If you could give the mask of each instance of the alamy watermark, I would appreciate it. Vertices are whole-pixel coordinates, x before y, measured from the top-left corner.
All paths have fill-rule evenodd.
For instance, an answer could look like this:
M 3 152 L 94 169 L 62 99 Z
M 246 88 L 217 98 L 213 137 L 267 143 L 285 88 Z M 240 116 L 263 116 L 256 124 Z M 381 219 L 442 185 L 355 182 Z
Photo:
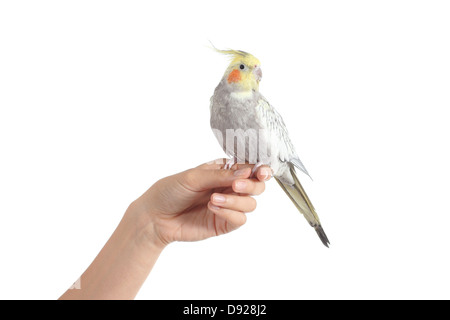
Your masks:
M 72 285 L 69 289 L 81 289 L 81 277 L 77 279 Z
M 272 157 L 277 156 L 271 152 L 270 143 L 271 136 L 268 130 L 264 129 L 249 129 L 245 130 L 241 129 L 226 129 L 225 131 L 213 128 L 212 130 L 218 141 L 227 155 L 235 159 L 238 164 L 247 163 L 255 164 L 259 162 L 271 163 Z

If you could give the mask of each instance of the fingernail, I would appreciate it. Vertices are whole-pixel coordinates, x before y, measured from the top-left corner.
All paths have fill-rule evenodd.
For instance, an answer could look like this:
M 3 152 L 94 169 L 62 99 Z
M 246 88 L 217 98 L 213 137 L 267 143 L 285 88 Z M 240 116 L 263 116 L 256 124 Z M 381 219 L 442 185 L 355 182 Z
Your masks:
M 221 208 L 210 203 L 210 205 L 209 203 L 210 209 L 215 210 L 216 210 L 216 211 L 220 209 Z
M 260 172 L 263 177 L 264 181 L 265 181 L 269 180 L 272 174 L 272 170 L 269 168 L 261 168 L 261 172 Z
M 248 173 L 248 170 L 246 169 L 239 169 L 241 170 L 237 170 L 234 172 L 234 176 L 242 176 Z
M 223 203 L 227 200 L 226 199 L 224 196 L 220 195 L 214 195 L 213 197 L 213 201 L 217 203 Z
M 247 185 L 247 182 L 245 181 L 236 181 L 235 184 L 235 189 L 238 191 L 244 191 Z

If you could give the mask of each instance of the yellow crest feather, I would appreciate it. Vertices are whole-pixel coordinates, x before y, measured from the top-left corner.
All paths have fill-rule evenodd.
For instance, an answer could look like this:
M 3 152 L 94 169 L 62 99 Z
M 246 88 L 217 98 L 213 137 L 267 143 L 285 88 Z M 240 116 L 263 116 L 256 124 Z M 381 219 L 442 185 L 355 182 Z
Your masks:
M 249 66 L 251 66 L 260 65 L 260 61 L 255 57 L 251 54 L 244 51 L 238 50 L 222 50 L 218 49 L 211 43 L 212 47 L 215 51 L 228 56 L 231 58 L 230 66 L 233 65 L 240 63 L 243 63 Z

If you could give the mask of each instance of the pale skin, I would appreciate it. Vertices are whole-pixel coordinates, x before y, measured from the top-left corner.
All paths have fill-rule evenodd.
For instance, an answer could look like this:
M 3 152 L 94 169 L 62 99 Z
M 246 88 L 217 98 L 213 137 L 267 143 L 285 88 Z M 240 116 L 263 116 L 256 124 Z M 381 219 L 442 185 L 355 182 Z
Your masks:
M 238 165 L 229 170 L 222 169 L 223 165 L 216 161 L 159 180 L 128 207 L 121 221 L 112 235 L 98 255 L 79 279 L 79 289 L 69 289 L 59 299 L 133 299 L 136 295 L 165 247 L 174 241 L 197 241 L 228 233 L 242 226 L 246 221 L 246 213 L 253 211 L 256 207 L 256 201 L 253 196 L 261 194 L 265 188 L 265 183 L 271 176 L 272 170 L 266 166 L 259 167 L 254 176 L 250 178 L 252 165 Z

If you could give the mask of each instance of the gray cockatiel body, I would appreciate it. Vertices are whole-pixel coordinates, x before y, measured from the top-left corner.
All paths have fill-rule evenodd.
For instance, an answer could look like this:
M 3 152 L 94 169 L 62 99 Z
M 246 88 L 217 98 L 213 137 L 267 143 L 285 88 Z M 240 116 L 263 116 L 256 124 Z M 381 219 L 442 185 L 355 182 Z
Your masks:
M 322 228 L 318 217 L 312 204 L 296 176 L 295 167 L 302 171 L 309 176 L 308 172 L 298 157 L 290 140 L 284 123 L 280 115 L 267 101 L 259 91 L 259 82 L 262 76 L 259 61 L 253 56 L 242 51 L 226 50 L 228 51 L 216 50 L 222 53 L 230 55 L 233 59 L 211 98 L 210 110 L 211 114 L 210 124 L 213 131 L 224 150 L 231 159 L 229 166 L 235 162 L 242 163 L 246 162 L 256 164 L 255 168 L 261 165 L 269 165 L 273 171 L 273 175 L 282 188 L 311 225 L 316 231 L 324 245 L 328 247 L 329 241 Z

